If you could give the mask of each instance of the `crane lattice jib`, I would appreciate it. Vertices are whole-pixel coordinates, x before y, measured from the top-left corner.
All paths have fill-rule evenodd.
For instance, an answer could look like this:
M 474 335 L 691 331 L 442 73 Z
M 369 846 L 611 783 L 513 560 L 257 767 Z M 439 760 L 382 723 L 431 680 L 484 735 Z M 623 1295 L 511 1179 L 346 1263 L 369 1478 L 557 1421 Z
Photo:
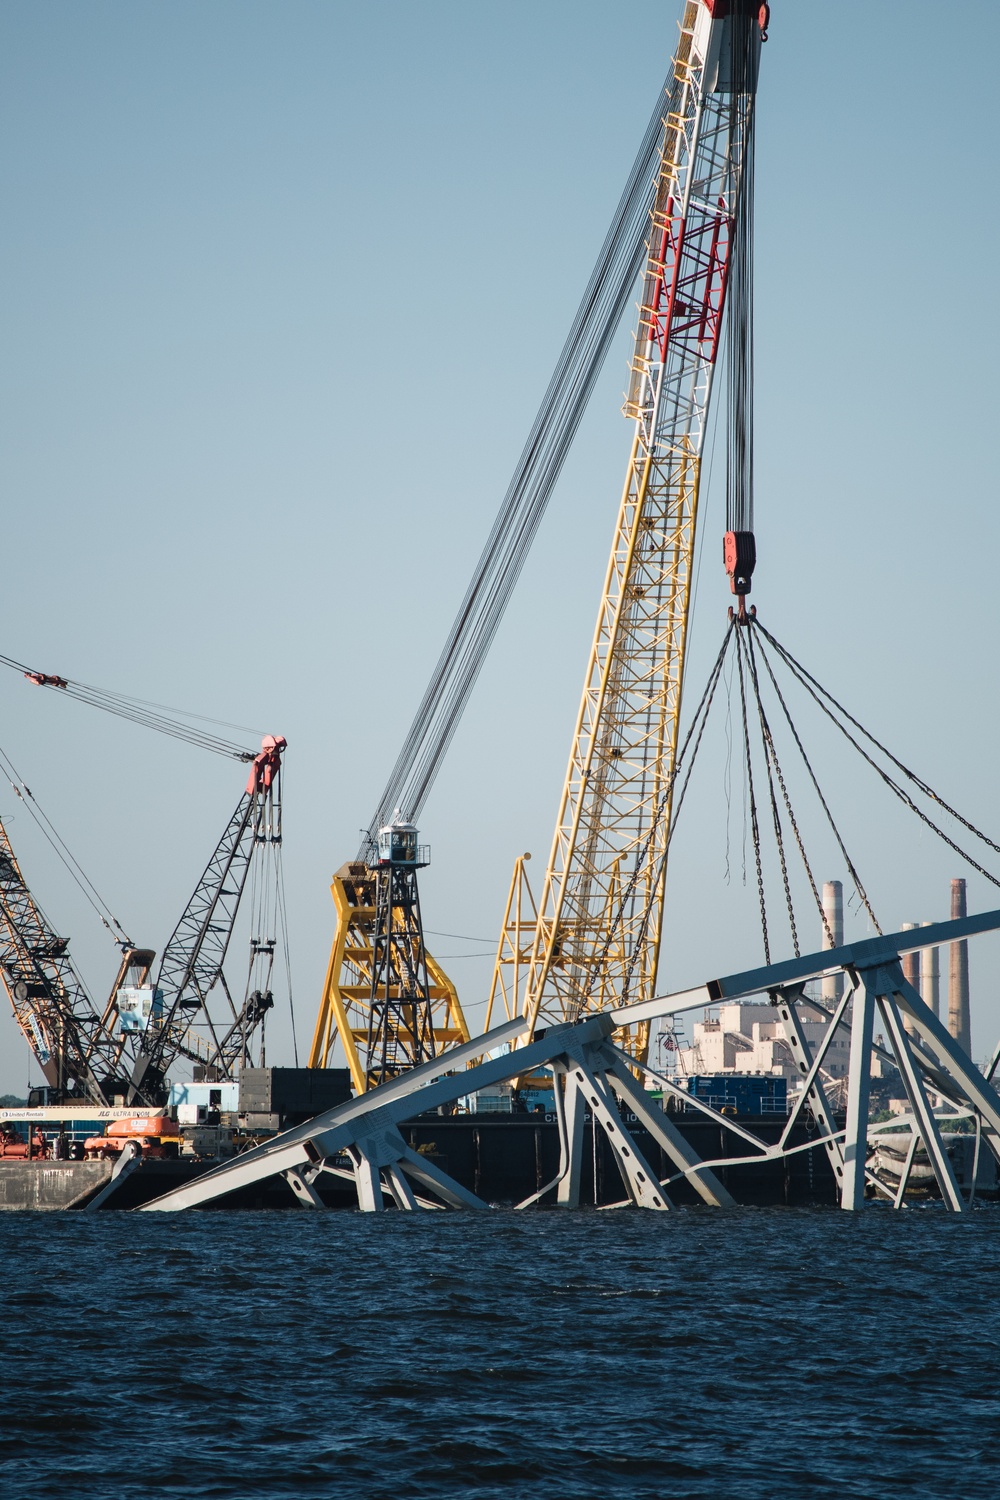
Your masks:
M 742 168 L 752 126 L 753 92 L 733 93 L 726 84 L 734 26 L 742 26 L 752 48 L 754 78 L 761 34 L 754 14 L 713 15 L 731 7 L 701 1 L 686 5 L 664 132 L 663 147 L 625 413 L 635 421 L 634 440 L 550 858 L 541 898 L 526 997 L 528 1015 L 573 1020 L 584 1011 L 652 996 L 659 951 L 672 776 L 677 744 L 703 441 L 724 310 L 730 249 L 738 206 Z M 644 1052 L 646 1036 L 629 1038 L 635 1052 Z
M 4 827 L 0 821 L 0 978 L 7 989 L 16 1019 L 50 1087 L 105 1104 L 104 1082 L 116 1075 L 123 1047 L 103 1022 L 68 956 L 66 940 L 57 936 L 30 893 Z
M 223 969 L 256 847 L 267 842 L 281 842 L 280 771 L 285 739 L 270 735 L 252 765 L 249 781 L 164 950 L 156 981 L 163 1013 L 147 1034 L 131 1075 L 132 1096 L 154 1100 L 170 1065 L 179 1055 L 217 1070 L 219 1077 L 229 1077 L 247 1043 L 248 1032 L 258 1025 L 263 1015 L 255 1013 L 250 999 L 238 1010 L 229 992 Z M 209 1000 L 217 986 L 226 1002 L 213 1013 Z

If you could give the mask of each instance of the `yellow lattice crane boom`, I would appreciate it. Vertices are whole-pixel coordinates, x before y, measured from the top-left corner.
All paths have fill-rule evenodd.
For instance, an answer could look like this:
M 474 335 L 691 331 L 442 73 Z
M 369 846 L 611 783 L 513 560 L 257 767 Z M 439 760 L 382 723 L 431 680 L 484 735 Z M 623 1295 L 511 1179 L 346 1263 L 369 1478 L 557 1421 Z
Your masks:
M 491 995 L 537 1019 L 575 1019 L 584 1011 L 652 997 L 660 948 L 665 874 L 690 604 L 703 442 L 720 341 L 743 183 L 752 146 L 754 92 L 766 6 L 699 0 L 686 6 L 668 97 L 644 282 L 624 410 L 635 423 L 632 447 L 548 866 L 525 963 L 525 929 L 505 924 Z M 648 1027 L 627 1038 L 634 1055 L 645 1057 Z M 509 909 L 516 904 L 526 875 L 519 860 Z M 518 964 L 523 983 L 510 982 L 513 963 Z
M 644 225 L 649 224 L 645 279 L 625 412 L 636 422 L 631 457 L 549 867 L 536 911 L 520 859 L 505 919 L 489 1005 L 499 996 L 507 1009 L 574 1019 L 582 1010 L 649 996 L 655 978 L 690 595 L 702 445 L 720 337 L 746 155 L 751 136 L 754 85 L 766 7 L 743 0 L 688 0 L 668 87 L 666 111 L 651 122 L 590 284 L 483 557 L 356 861 L 337 871 L 332 887 L 338 923 L 309 1063 L 324 1067 L 339 1036 L 359 1091 L 469 1036 L 455 988 L 424 948 L 415 889 L 386 876 L 374 847 L 393 819 L 417 816 L 454 730 L 644 257 Z M 644 1052 L 645 1036 L 630 1041 Z

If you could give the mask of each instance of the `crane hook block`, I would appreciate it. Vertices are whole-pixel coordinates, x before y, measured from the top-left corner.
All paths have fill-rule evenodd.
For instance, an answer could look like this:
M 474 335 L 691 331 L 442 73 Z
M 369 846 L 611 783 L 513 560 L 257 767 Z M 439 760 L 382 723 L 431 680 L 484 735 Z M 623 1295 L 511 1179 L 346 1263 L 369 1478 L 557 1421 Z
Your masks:
M 724 543 L 724 563 L 726 571 L 730 577 L 731 590 L 733 594 L 742 596 L 750 592 L 752 576 L 756 561 L 756 551 L 754 534 L 750 531 L 730 531 L 725 534 Z

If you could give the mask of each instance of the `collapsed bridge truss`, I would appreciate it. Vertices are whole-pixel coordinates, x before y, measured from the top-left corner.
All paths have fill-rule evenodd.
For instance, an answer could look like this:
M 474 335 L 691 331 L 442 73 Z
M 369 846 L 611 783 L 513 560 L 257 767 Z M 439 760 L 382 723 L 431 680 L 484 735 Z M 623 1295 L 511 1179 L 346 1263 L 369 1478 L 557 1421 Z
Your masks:
M 944 1203 L 952 1211 L 966 1211 L 974 1200 L 979 1153 L 984 1148 L 1000 1164 L 1000 1097 L 903 975 L 904 954 L 1000 928 L 999 910 L 830 949 L 709 982 L 695 989 L 582 1017 L 527 1037 L 530 1021 L 518 1017 L 316 1118 L 144 1206 L 143 1211 L 175 1211 L 202 1206 L 272 1177 L 283 1176 L 301 1204 L 323 1207 L 316 1185 L 324 1173 L 354 1180 L 361 1209 L 488 1208 L 482 1199 L 406 1144 L 399 1125 L 481 1089 L 543 1067 L 553 1074 L 561 1160 L 556 1178 L 517 1207 L 547 1199 L 567 1208 L 579 1206 L 585 1115 L 605 1133 L 621 1175 L 628 1203 L 660 1212 L 671 1208 L 671 1183 L 685 1179 L 707 1205 L 721 1207 L 734 1201 L 719 1172 L 748 1162 L 746 1151 L 706 1161 L 698 1157 L 664 1110 L 637 1079 L 637 1070 L 667 1094 L 674 1094 L 751 1148 L 750 1160 L 781 1158 L 803 1150 L 823 1150 L 830 1159 L 843 1209 L 858 1210 L 870 1191 L 901 1206 L 918 1146 L 922 1146 Z M 616 1029 L 763 993 L 771 996 L 801 1074 L 802 1090 L 778 1142 L 769 1142 L 633 1058 L 610 1039 Z M 889 1058 L 899 1069 L 910 1111 L 896 1123 L 909 1137 L 905 1169 L 890 1187 L 877 1171 L 877 1140 L 869 1132 L 868 1113 L 873 1054 Z M 849 1030 L 851 1059 L 846 1113 L 838 1118 L 824 1087 L 822 1063 L 841 1027 Z M 942 1131 L 948 1121 L 972 1124 L 977 1160 L 964 1192 Z M 665 1180 L 652 1169 L 624 1122 L 620 1106 L 633 1113 L 673 1166 Z M 839 971 L 846 976 L 845 994 L 832 1010 L 805 995 L 806 982 Z M 789 1144 L 795 1125 L 808 1112 L 816 1133 L 805 1146 Z M 819 1046 L 811 1047 L 802 1020 L 826 1016 L 826 1029 Z M 884 1029 L 885 1046 L 873 1040 L 876 1018 Z

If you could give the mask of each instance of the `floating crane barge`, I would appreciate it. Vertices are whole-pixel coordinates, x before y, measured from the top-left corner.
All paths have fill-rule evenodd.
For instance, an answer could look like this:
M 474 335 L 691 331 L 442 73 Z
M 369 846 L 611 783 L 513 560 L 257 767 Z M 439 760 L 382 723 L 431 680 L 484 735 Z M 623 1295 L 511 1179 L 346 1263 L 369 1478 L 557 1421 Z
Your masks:
M 229 1160 L 172 1157 L 163 1116 L 120 1127 L 147 1142 L 99 1162 L 33 1161 L 31 1147 L 0 1162 L 0 1206 L 181 1210 L 214 1207 L 470 1208 L 631 1204 L 659 1211 L 686 1204 L 825 1203 L 856 1211 L 872 1194 L 899 1206 L 919 1186 L 959 1213 L 996 1188 L 1000 1146 L 1000 1099 L 991 1082 L 1000 1051 L 983 1074 L 920 996 L 908 966 L 914 952 L 1000 928 L 1000 910 L 884 934 L 789 709 L 789 683 L 806 693 L 892 792 L 960 857 L 1000 888 L 967 843 L 1000 849 L 863 727 L 795 658 L 748 605 L 755 564 L 753 446 L 753 217 L 755 100 L 770 7 L 750 0 L 687 0 L 672 67 L 528 442 L 444 650 L 359 850 L 332 879 L 337 925 L 308 1064 L 316 1074 L 343 1056 L 353 1093 L 266 1137 L 243 1131 Z M 456 988 L 425 945 L 417 873 L 427 862 L 416 824 L 513 588 L 616 329 L 640 276 L 642 285 L 625 407 L 633 438 L 549 859 L 537 901 L 519 858 L 499 938 L 484 1035 L 472 1037 Z M 249 784 L 150 983 L 154 953 L 122 942 L 122 968 L 104 1011 L 94 1008 L 28 891 L 8 841 L 0 851 L 6 946 L 1 962 L 16 1015 L 64 1111 L 79 1102 L 161 1108 L 171 1058 L 199 1058 L 217 1079 L 246 1077 L 272 996 L 266 982 L 248 985 L 242 1006 L 233 1002 L 221 967 L 256 846 L 281 844 L 279 782 L 284 740 L 270 737 L 253 760 Z M 698 750 L 728 666 L 737 695 L 765 963 L 675 995 L 658 992 L 669 847 Z M 800 1086 L 787 1115 L 741 1116 L 718 1107 L 650 1064 L 651 1023 L 749 996 L 766 996 L 792 1055 Z M 682 717 L 703 450 L 713 386 L 722 367 L 727 397 L 726 527 L 722 553 L 732 601 L 722 645 L 686 729 Z M 874 935 L 849 945 L 833 932 L 800 829 L 778 730 L 790 735 Z M 881 1138 L 868 1124 L 873 1057 L 897 1070 L 909 1111 Z M 536 1097 L 543 1083 L 552 1107 L 502 1118 L 459 1112 L 463 1100 L 500 1085 Z M 823 949 L 803 955 L 789 870 L 796 858 L 823 925 Z M 792 958 L 777 959 L 774 903 L 764 871 L 767 857 L 779 866 Z M 846 1096 L 834 1100 L 824 1060 L 849 1037 Z M 25 671 L 36 685 L 121 711 L 61 677 Z M 221 1031 L 208 1010 L 212 991 L 224 992 L 231 1013 Z M 275 938 L 257 935 L 254 961 L 273 959 Z

